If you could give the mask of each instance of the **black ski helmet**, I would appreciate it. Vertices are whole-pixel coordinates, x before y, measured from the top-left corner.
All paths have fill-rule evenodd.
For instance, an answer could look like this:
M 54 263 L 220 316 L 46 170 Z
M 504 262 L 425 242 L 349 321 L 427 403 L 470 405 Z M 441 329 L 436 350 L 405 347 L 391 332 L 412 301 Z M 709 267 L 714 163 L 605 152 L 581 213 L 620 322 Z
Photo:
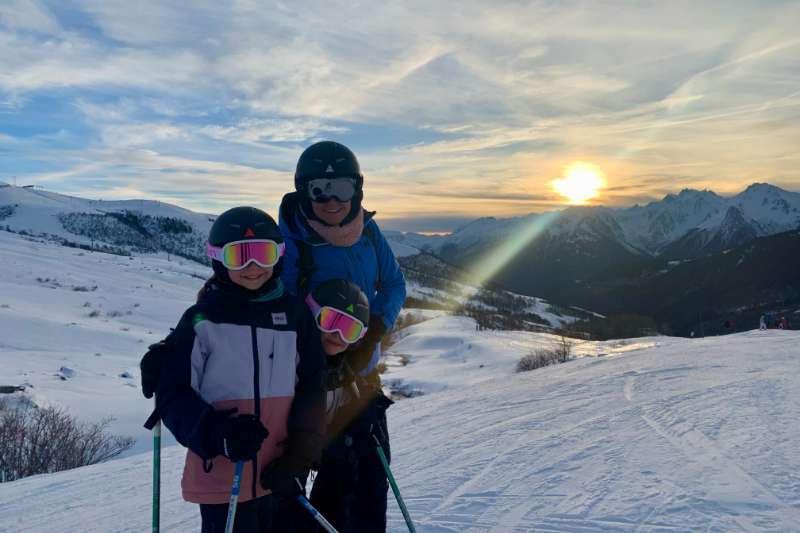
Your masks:
M 251 239 L 269 239 L 280 243 L 284 241 L 278 226 L 272 218 L 265 212 L 253 207 L 242 206 L 230 209 L 219 215 L 211 227 L 208 240 L 212 246 L 221 247 L 230 242 Z
M 357 190 L 361 190 L 363 183 L 363 176 L 361 172 L 359 163 L 354 153 L 344 145 L 333 141 L 322 141 L 314 144 L 305 149 L 298 160 L 295 173 L 295 189 L 305 195 L 307 194 L 305 188 L 309 180 L 320 178 L 355 178 Z
M 231 242 L 252 239 L 268 239 L 280 243 L 284 241 L 278 226 L 272 217 L 257 208 L 244 206 L 230 209 L 218 216 L 210 229 L 208 241 L 212 246 L 221 247 Z M 273 266 L 273 272 L 269 281 L 256 291 L 249 290 L 234 283 L 230 278 L 228 270 L 220 261 L 212 260 L 212 266 L 216 278 L 226 289 L 234 291 L 246 297 L 255 297 L 274 290 L 281 271 L 282 261 Z
M 366 325 L 369 323 L 370 314 L 369 307 L 369 302 L 367 297 L 357 284 L 343 279 L 332 279 L 321 283 L 311 291 L 311 295 L 316 302 L 321 306 L 328 306 L 348 314 L 356 318 Z
M 355 178 L 356 193 L 351 200 L 350 212 L 339 225 L 349 224 L 362 211 L 363 189 L 363 176 L 361 172 L 359 163 L 354 153 L 344 145 L 333 141 L 320 141 L 305 149 L 298 160 L 295 173 L 295 188 L 300 197 L 300 205 L 306 217 L 327 224 L 315 216 L 307 189 L 307 185 L 310 180 L 320 178 Z

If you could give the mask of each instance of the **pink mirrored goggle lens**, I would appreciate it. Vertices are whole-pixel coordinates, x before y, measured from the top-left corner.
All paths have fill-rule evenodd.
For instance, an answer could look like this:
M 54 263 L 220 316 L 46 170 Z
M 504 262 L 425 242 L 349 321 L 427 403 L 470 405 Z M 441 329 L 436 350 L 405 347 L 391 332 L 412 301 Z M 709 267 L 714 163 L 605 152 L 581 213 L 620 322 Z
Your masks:
M 285 249 L 284 243 L 277 243 L 271 240 L 246 240 L 229 243 L 221 248 L 207 244 L 207 255 L 213 259 L 217 259 L 227 268 L 231 270 L 240 270 L 245 268 L 249 263 L 253 262 L 263 267 L 272 267 L 277 263 L 283 254 Z
M 354 343 L 361 339 L 365 332 L 365 328 L 363 323 L 357 319 L 330 307 L 322 307 L 317 318 L 318 325 L 322 331 L 331 332 L 337 331 L 344 341 L 349 344 Z
M 316 319 L 317 324 L 320 330 L 327 333 L 332 333 L 337 332 L 343 341 L 348 344 L 352 344 L 363 338 L 367 331 L 366 325 L 355 317 L 331 307 L 319 305 L 309 293 L 306 299 Z

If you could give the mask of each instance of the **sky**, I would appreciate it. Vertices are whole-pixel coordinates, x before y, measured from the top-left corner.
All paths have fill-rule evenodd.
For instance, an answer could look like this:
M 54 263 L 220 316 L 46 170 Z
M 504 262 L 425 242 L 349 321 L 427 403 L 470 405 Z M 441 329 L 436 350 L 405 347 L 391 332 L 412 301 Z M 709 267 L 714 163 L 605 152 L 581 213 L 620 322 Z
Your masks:
M 511 216 L 563 208 L 569 202 L 556 185 L 575 166 L 592 169 L 601 188 L 587 203 L 624 206 L 655 200 L 686 187 L 733 195 L 755 181 L 800 191 L 800 1 L 619 2 L 569 1 L 356 2 L 179 1 L 58 0 L 0 0 L 0 181 L 33 184 L 62 193 L 102 199 L 151 198 L 214 214 L 235 205 L 255 205 L 275 213 L 283 194 L 293 189 L 293 168 L 301 151 L 315 141 L 333 138 L 356 152 L 365 175 L 365 207 L 376 211 L 383 228 L 441 232 L 479 216 Z

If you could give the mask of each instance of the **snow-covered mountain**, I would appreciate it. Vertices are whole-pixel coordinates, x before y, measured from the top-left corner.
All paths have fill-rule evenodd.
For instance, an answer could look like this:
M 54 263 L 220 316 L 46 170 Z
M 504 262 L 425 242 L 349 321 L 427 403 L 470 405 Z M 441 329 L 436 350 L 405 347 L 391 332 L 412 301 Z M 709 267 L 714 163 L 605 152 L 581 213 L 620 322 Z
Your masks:
M 733 197 L 722 197 L 713 192 L 685 189 L 677 194 L 669 194 L 662 200 L 645 205 L 626 208 L 587 207 L 569 208 L 559 212 L 529 215 L 522 217 L 503 219 L 489 217 L 478 219 L 459 228 L 448 236 L 405 235 L 392 237 L 415 247 L 450 256 L 470 256 L 469 250 L 492 242 L 509 241 L 520 235 L 528 234 L 531 227 L 540 225 L 541 229 L 531 241 L 553 239 L 577 246 L 588 243 L 611 240 L 634 254 L 649 256 L 658 256 L 669 252 L 671 259 L 681 259 L 719 251 L 720 247 L 728 247 L 744 243 L 755 238 L 800 228 L 800 193 L 787 191 L 768 184 L 756 183 Z M 672 257 L 672 253 L 686 257 Z
M 645 206 L 619 210 L 618 215 L 628 241 L 654 255 L 666 255 L 671 259 L 681 259 L 720 251 L 726 248 L 745 243 L 755 238 L 800 228 L 800 193 L 790 192 L 768 184 L 755 183 L 744 191 L 730 198 L 721 197 L 710 191 L 683 190 L 677 195 L 669 195 L 659 202 L 654 202 Z
M 164 202 L 145 200 L 105 201 L 101 200 L 90 200 L 51 192 L 31 187 L 0 186 L 0 229 L 28 235 L 33 235 L 76 247 L 105 250 L 113 253 L 146 252 L 169 252 L 202 261 L 204 256 L 204 243 L 214 216 L 193 212 Z
M 647 302 L 639 302 L 633 307 L 624 309 L 604 296 L 620 289 L 627 290 L 641 283 L 647 272 L 667 268 L 670 262 L 690 260 L 721 254 L 754 241 L 800 228 L 800 193 L 786 191 L 768 184 L 753 184 L 741 193 L 731 197 L 722 197 L 710 191 L 685 190 L 646 205 L 627 208 L 573 207 L 564 210 L 507 219 L 481 218 L 464 225 L 449 235 L 432 237 L 406 234 L 401 236 L 403 243 L 428 252 L 459 268 L 520 294 L 535 295 L 563 305 L 580 305 L 602 313 L 647 313 Z M 687 285 L 671 287 L 680 295 L 693 291 L 701 295 L 706 289 L 687 279 Z M 710 303 L 707 309 L 691 309 L 693 313 L 710 311 L 712 315 L 718 311 Z M 743 306 L 754 303 L 742 301 L 736 305 Z M 623 300 L 630 302 L 635 292 Z
M 800 456 L 796 450 L 800 429 L 795 420 L 800 409 L 800 376 L 796 371 L 800 333 L 787 331 L 754 332 L 704 339 L 651 338 L 577 344 L 578 360 L 526 373 L 513 373 L 518 357 L 554 342 L 552 335 L 517 332 L 477 331 L 471 319 L 442 316 L 411 327 L 393 349 L 406 356 L 406 366 L 390 368 L 386 378 L 404 380 L 424 392 L 422 396 L 396 402 L 387 412 L 392 435 L 392 468 L 419 533 L 610 532 L 711 531 L 781 532 L 800 531 Z M 143 453 L 107 463 L 0 484 L 0 532 L 45 533 L 66 531 L 136 533 L 150 529 L 151 454 Z M 162 530 L 178 533 L 199 530 L 198 508 L 181 500 L 179 482 L 183 466 L 184 448 L 173 444 L 165 448 L 162 459 Z M 390 493 L 388 532 L 408 531 Z M 87 396 L 91 397 L 91 381 L 86 381 Z

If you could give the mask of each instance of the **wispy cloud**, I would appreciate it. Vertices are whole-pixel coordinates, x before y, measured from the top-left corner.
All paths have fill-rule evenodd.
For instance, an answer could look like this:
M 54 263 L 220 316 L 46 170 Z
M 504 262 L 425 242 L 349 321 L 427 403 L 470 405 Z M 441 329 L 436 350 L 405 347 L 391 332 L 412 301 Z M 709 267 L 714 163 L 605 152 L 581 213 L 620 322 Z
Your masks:
M 384 216 L 396 219 L 518 214 L 558 206 L 550 184 L 572 160 L 589 161 L 603 169 L 611 187 L 599 200 L 616 206 L 641 201 L 687 185 L 732 192 L 757 179 L 800 189 L 796 144 L 800 136 L 799 12 L 796 2 L 737 1 L 706 5 L 699 11 L 692 2 L 606 4 L 571 1 L 544 3 L 465 1 L 457 6 L 412 0 L 370 6 L 317 0 L 289 4 L 252 0 L 237 2 L 147 2 L 134 9 L 121 0 L 82 0 L 65 4 L 16 0 L 0 5 L 0 146 L 16 163 L 0 168 L 61 190 L 107 197 L 135 192 L 210 211 L 240 201 L 275 203 L 290 186 L 293 164 L 303 147 L 320 138 L 338 138 L 357 151 L 367 174 L 367 201 Z

